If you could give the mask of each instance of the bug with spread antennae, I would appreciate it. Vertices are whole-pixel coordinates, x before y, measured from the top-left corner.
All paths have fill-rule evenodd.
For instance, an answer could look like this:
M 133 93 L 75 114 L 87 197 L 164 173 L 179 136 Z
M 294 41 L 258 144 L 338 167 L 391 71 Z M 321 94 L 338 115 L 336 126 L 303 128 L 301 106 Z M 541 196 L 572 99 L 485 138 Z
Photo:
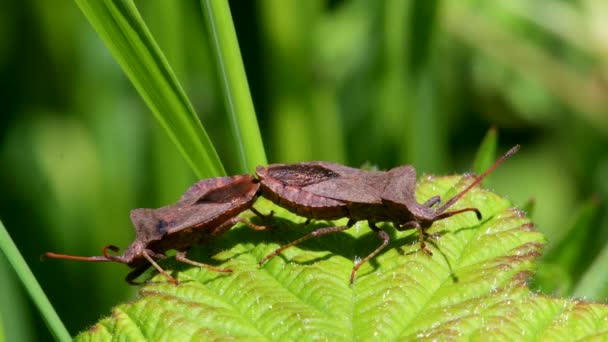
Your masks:
M 118 247 L 107 244 L 102 251 L 102 256 L 77 256 L 47 252 L 43 257 L 92 262 L 116 262 L 126 264 L 133 270 L 126 277 L 127 283 L 136 284 L 134 280 L 151 266 L 155 268 L 170 281 L 177 285 L 178 281 L 162 268 L 156 261 L 166 258 L 165 252 L 169 250 L 177 250 L 176 260 L 185 263 L 224 273 L 233 272 L 229 269 L 219 268 L 188 259 L 186 255 L 191 246 L 204 243 L 224 233 L 239 221 L 256 230 L 263 230 L 267 228 L 255 225 L 236 216 L 248 209 L 258 212 L 251 206 L 257 197 L 259 185 L 256 179 L 249 175 L 213 178 L 199 181 L 189 188 L 179 201 L 174 204 L 156 209 L 132 209 L 130 216 L 136 232 L 135 240 L 122 255 L 112 255 L 107 251 L 119 252 Z
M 414 229 L 418 230 L 420 247 L 428 254 L 432 255 L 425 242 L 427 235 L 426 231 L 435 222 L 461 213 L 472 212 L 481 220 L 481 212 L 476 208 L 467 208 L 449 211 L 454 204 L 479 183 L 500 164 L 519 150 L 518 144 L 501 157 L 487 170 L 479 176 L 466 188 L 439 207 L 435 208 L 442 200 L 436 195 L 424 203 L 418 203 L 415 198 L 416 182 L 416 171 L 412 166 L 406 165 L 386 171 L 366 171 L 328 162 L 309 162 L 290 164 L 276 164 L 256 168 L 256 173 L 260 181 L 261 194 L 278 205 L 306 218 L 331 220 L 343 218 L 349 219 L 346 225 L 319 228 L 304 236 L 280 247 L 260 260 L 261 265 L 286 249 L 312 238 L 336 233 L 349 229 L 358 221 L 367 220 L 369 226 L 381 241 L 381 245 L 354 265 L 351 273 L 350 282 L 354 283 L 357 271 L 361 266 L 382 251 L 390 241 L 388 233 L 378 227 L 376 222 L 390 222 L 400 231 Z

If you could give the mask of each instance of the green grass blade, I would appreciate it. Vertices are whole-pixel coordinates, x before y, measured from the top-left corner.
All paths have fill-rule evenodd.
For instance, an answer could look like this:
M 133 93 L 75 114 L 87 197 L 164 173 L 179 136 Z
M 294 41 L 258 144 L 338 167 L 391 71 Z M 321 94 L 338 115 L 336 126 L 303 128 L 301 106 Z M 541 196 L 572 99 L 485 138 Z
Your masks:
M 221 175 L 225 175 L 225 170 L 209 138 L 179 82 L 142 19 L 132 0 L 113 0 L 97 1 L 75 0 L 80 8 L 113 55 L 155 116 L 198 176 L 202 178 Z
M 231 128 L 236 141 L 238 158 L 241 172 L 252 172 L 258 164 L 266 164 L 266 157 L 245 72 L 228 2 L 224 0 L 201 0 L 212 47 L 214 51 L 222 85 L 222 89 L 231 124 Z
M 561 236 L 553 236 L 554 243 L 549 245 L 545 253 L 544 261 L 557 263 L 576 279 L 581 275 L 583 268 L 588 261 L 588 254 L 590 251 L 587 244 L 595 238 L 593 237 L 595 226 L 592 224 L 600 209 L 597 198 L 593 197 L 582 204 L 580 209 L 573 216 L 573 222 L 565 229 L 565 233 Z
M 552 234 L 552 241 L 545 249 L 545 253 L 542 260 L 544 263 L 535 277 L 533 287 L 545 293 L 564 295 L 571 295 L 576 292 L 576 296 L 601 299 L 598 293 L 608 288 L 599 288 L 604 285 L 599 283 L 606 279 L 605 275 L 596 271 L 603 261 L 602 256 L 597 257 L 595 262 L 590 265 L 590 258 L 604 252 L 604 259 L 608 252 L 594 247 L 592 242 L 597 238 L 594 231 L 597 227 L 594 223 L 600 209 L 596 198 L 590 198 L 573 215 L 572 223 L 564 225 L 563 234 L 559 235 Z
M 583 297 L 592 300 L 594 299 L 601 300 L 605 299 L 608 292 L 608 282 L 605 270 L 608 269 L 608 246 L 605 246 L 589 267 L 581 277 L 573 292 L 574 297 Z
M 18 279 L 14 274 L 11 266 L 0 252 L 0 304 L 0 334 L 0 341 L 30 341 L 34 339 L 35 334 L 32 328 L 33 324 L 30 313 L 28 302 L 29 300 L 24 294 L 20 287 L 20 283 Z M 10 330 L 6 329 L 2 330 L 2 326 L 6 327 L 10 327 Z
M 486 170 L 495 162 L 497 145 L 497 130 L 493 127 L 488 130 L 488 131 L 479 147 L 474 160 L 473 167 L 473 171 L 477 174 L 481 174 Z
M 527 213 L 527 214 L 530 218 L 534 218 L 534 213 L 536 206 L 536 200 L 533 198 L 529 198 L 525 203 L 521 205 L 521 209 L 525 212 Z
M 0 251 L 2 251 L 14 269 L 16 273 L 25 287 L 30 297 L 41 313 L 42 317 L 57 341 L 72 341 L 70 335 L 43 291 L 27 264 L 10 237 L 4 225 L 0 221 Z

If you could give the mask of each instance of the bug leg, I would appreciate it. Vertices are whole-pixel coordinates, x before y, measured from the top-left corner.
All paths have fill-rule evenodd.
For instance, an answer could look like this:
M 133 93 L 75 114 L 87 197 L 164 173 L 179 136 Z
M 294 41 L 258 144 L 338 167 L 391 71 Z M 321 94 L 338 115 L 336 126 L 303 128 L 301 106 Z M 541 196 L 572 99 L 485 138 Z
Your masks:
M 267 226 L 262 226 L 256 225 L 246 220 L 239 217 L 235 217 L 226 221 L 216 228 L 215 228 L 211 234 L 213 236 L 219 236 L 227 231 L 233 226 L 237 223 L 242 223 L 252 229 L 259 231 L 263 231 L 272 228 Z
M 405 231 L 413 229 L 417 228 L 416 227 L 417 222 L 415 221 L 411 221 L 401 225 L 399 223 L 395 223 L 395 221 L 393 224 L 396 229 L 400 231 Z
M 154 267 L 164 276 L 171 282 L 177 285 L 180 283 L 156 263 L 154 259 L 149 255 L 151 254 L 157 256 L 158 256 L 158 254 L 148 250 L 144 250 L 143 252 L 142 250 L 142 256 L 148 260 L 153 267 Z M 130 273 L 129 275 L 126 277 L 129 277 Z
M 422 250 L 427 254 L 432 256 L 433 254 L 426 246 L 425 240 L 428 235 L 422 228 L 420 224 L 418 222 L 414 221 L 410 221 L 400 226 L 396 224 L 396 228 L 400 231 L 403 231 L 413 229 L 415 228 L 418 231 L 419 235 L 419 243 Z
M 233 271 L 230 269 L 218 268 L 210 265 L 191 260 L 186 257 L 186 251 L 181 251 L 176 254 L 175 259 L 178 261 L 195 266 L 203 268 L 206 268 L 213 271 L 221 273 L 230 273 Z
M 262 226 L 254 224 L 248 221 L 241 218 L 235 217 L 237 218 L 234 218 L 230 221 L 234 221 L 234 223 L 232 223 L 232 225 L 238 222 L 242 223 L 252 229 L 258 231 L 262 231 L 267 230 L 273 228 L 269 226 Z M 272 215 L 271 213 L 270 216 Z
M 263 214 L 259 211 L 253 207 L 250 207 L 249 210 L 251 211 L 257 216 L 264 220 L 266 220 L 271 219 L 274 215 L 274 211 L 270 211 L 270 213 L 268 214 Z
M 338 226 L 326 227 L 315 230 L 308 234 L 287 244 L 280 247 L 271 253 L 267 255 L 258 262 L 259 265 L 262 265 L 269 260 L 274 257 L 278 255 L 283 251 L 288 248 L 299 244 L 309 239 L 339 232 L 346 230 L 352 227 L 356 221 L 352 220 L 349 220 L 346 226 Z
M 102 249 L 102 253 L 106 258 L 110 258 L 110 255 L 108 254 L 108 250 L 110 250 L 116 253 L 120 251 L 120 248 L 116 246 L 112 245 L 105 245 Z
M 375 232 L 378 237 L 382 242 L 380 246 L 376 248 L 373 252 L 368 255 L 355 264 L 352 270 L 350 280 L 350 284 L 353 285 L 358 269 L 365 263 L 374 257 L 379 253 L 387 246 L 390 241 L 389 235 L 383 230 L 379 228 L 372 222 L 368 222 L 371 229 Z
M 102 248 L 102 252 L 103 256 L 109 260 L 124 263 L 129 263 L 128 257 L 124 255 L 124 254 L 120 256 L 108 254 L 108 250 L 110 250 L 116 253 L 120 251 L 120 250 L 121 249 L 116 246 L 112 245 L 106 245 Z
M 431 238 L 429 239 L 439 240 L 441 238 L 441 234 L 440 233 L 430 234 L 428 232 L 424 231 L 425 238 Z
M 429 208 L 430 208 L 441 203 L 441 197 L 439 196 L 433 196 L 424 203 L 423 205 Z

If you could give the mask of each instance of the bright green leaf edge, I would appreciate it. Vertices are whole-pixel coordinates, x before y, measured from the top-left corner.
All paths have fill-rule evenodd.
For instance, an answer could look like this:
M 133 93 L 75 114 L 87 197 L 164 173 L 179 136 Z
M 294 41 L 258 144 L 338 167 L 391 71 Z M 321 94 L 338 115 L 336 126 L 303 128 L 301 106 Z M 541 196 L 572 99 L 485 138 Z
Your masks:
M 101 341 L 113 339 L 146 340 L 177 339 L 181 340 L 244 339 L 253 341 L 315 339 L 338 341 L 367 340 L 466 340 L 473 339 L 542 340 L 577 339 L 589 337 L 601 338 L 608 334 L 608 306 L 569 299 L 553 298 L 531 292 L 525 282 L 534 271 L 534 261 L 540 254 L 545 240 L 522 211 L 512 207 L 510 202 L 487 190 L 475 189 L 462 199 L 455 207 L 478 207 L 485 218 L 479 223 L 471 212 L 436 222 L 429 233 L 441 233 L 441 238 L 429 245 L 435 254 L 431 257 L 419 251 L 416 235 L 411 232 L 398 232 L 389 225 L 383 225 L 393 240 L 386 250 L 359 270 L 356 282 L 351 288 L 348 281 L 353 262 L 376 248 L 379 242 L 365 224 L 360 223 L 347 232 L 311 240 L 298 247 L 292 247 L 260 268 L 256 262 L 277 247 L 327 223 L 320 221 L 305 227 L 305 220 L 260 200 L 255 204 L 259 210 L 275 210 L 274 231 L 256 232 L 240 226 L 192 254 L 198 260 L 234 269 L 233 274 L 219 274 L 169 261 L 162 264 L 183 282 L 177 287 L 158 276 L 140 290 L 141 297 L 133 302 L 115 307 L 111 315 L 78 336 L 77 341 Z M 416 196 L 420 202 L 437 194 L 451 193 L 466 186 L 473 179 L 459 176 L 437 177 L 425 176 L 419 183 Z
M 155 116 L 199 178 L 206 178 L 225 175 L 226 173 L 209 137 L 203 127 L 178 80 L 144 22 L 132 0 L 106 0 L 100 1 L 74 0 L 105 44 Z

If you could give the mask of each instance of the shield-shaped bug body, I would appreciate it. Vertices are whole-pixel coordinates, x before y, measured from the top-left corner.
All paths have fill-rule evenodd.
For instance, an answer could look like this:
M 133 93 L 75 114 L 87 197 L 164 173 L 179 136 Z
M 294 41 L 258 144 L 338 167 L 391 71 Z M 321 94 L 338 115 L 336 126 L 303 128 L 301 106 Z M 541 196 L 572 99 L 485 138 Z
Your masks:
M 261 194 L 275 203 L 297 214 L 312 219 L 330 219 L 349 218 L 348 223 L 344 226 L 335 226 L 320 228 L 294 241 L 279 248 L 262 259 L 260 265 L 279 254 L 285 249 L 312 238 L 335 233 L 351 228 L 358 221 L 367 220 L 370 227 L 381 241 L 381 245 L 354 265 L 350 280 L 352 285 L 359 267 L 375 256 L 389 244 L 390 238 L 386 232 L 377 227 L 376 222 L 391 222 L 397 230 L 418 229 L 420 247 L 428 254 L 433 255 L 424 242 L 427 236 L 426 230 L 436 221 L 465 212 L 474 212 L 481 221 L 481 212 L 476 208 L 467 208 L 451 211 L 447 210 L 470 190 L 481 182 L 483 178 L 507 158 L 520 150 L 517 144 L 495 162 L 491 167 L 479 176 L 466 188 L 441 206 L 437 207 L 441 202 L 440 196 L 435 196 L 424 203 L 418 203 L 415 198 L 416 180 L 416 171 L 410 164 L 385 171 L 366 171 L 328 162 L 307 162 L 291 164 L 274 164 L 267 167 L 260 166 L 255 170 L 260 182 Z
M 106 250 L 119 251 L 117 247 L 108 245 L 103 248 L 102 256 L 75 256 L 48 252 L 44 256 L 48 257 L 93 262 L 103 262 L 112 261 L 126 264 L 133 270 L 126 276 L 126 281 L 130 283 L 152 265 L 170 281 L 176 283 L 177 281 L 157 264 L 157 260 L 166 258 L 165 252 L 169 250 L 177 250 L 176 260 L 219 272 L 231 272 L 231 270 L 218 268 L 188 259 L 185 255 L 191 246 L 203 243 L 226 232 L 237 222 L 241 222 L 256 230 L 262 230 L 266 227 L 257 226 L 236 216 L 250 208 L 257 197 L 259 183 L 250 174 L 230 177 L 221 177 L 201 180 L 190 187 L 176 203 L 156 209 L 133 209 L 130 215 L 136 234 L 134 242 L 120 255 L 111 255 Z

